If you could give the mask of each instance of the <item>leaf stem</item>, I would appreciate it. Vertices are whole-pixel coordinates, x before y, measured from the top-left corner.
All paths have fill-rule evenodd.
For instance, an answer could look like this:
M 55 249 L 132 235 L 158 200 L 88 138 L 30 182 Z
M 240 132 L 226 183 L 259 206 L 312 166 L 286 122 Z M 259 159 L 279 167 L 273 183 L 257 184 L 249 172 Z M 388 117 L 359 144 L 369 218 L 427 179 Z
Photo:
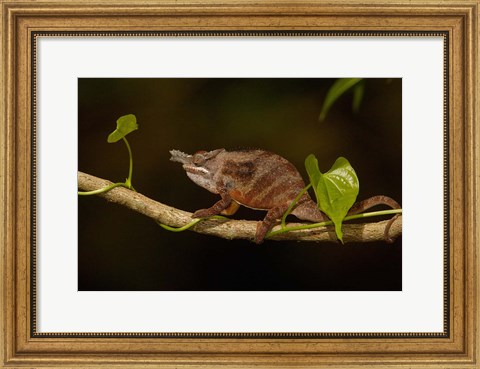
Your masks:
M 331 221 L 326 221 L 322 222 L 297 226 L 287 227 L 283 227 L 279 230 L 273 231 L 268 234 L 267 238 L 280 234 L 282 234 L 291 231 L 312 229 L 325 226 L 335 224 Z M 389 210 L 385 210 L 365 213 L 357 214 L 345 217 L 344 221 L 352 220 L 385 215 L 389 215 L 400 214 L 402 213 L 402 209 L 391 209 Z
M 157 221 L 156 222 L 158 225 L 165 229 L 169 231 L 175 232 L 179 232 L 184 231 L 190 228 L 199 222 L 203 220 L 217 219 L 220 220 L 229 220 L 229 218 L 218 215 L 208 217 L 204 218 L 199 218 L 195 219 L 191 222 L 181 227 L 172 227 L 161 223 Z
M 116 187 L 120 187 L 120 186 L 128 188 L 124 182 L 117 182 L 119 183 L 114 183 L 106 187 L 91 191 L 84 192 L 80 191 L 78 191 L 78 195 L 94 195 L 110 191 L 111 190 Z
M 311 183 L 305 187 L 296 197 L 292 202 L 285 213 L 283 215 L 281 221 L 281 227 L 282 229 L 286 227 L 286 218 L 291 212 L 296 204 L 303 194 L 305 194 L 312 185 Z
M 190 228 L 197 223 L 202 220 L 202 218 L 198 218 L 187 224 L 181 227 L 172 227 L 161 223 L 157 221 L 157 224 L 163 228 L 169 231 L 174 232 L 179 232 L 184 231 Z
M 126 184 L 127 188 L 132 189 L 132 185 L 131 180 L 132 182 L 133 166 L 133 157 L 131 149 L 129 144 L 126 138 L 124 137 L 122 137 L 123 140 L 127 148 L 129 155 L 129 172 L 128 177 L 125 183 L 125 186 Z
M 91 191 L 83 192 L 78 190 L 78 195 L 86 196 L 87 195 L 94 195 L 103 193 L 111 190 L 116 187 L 120 187 L 121 186 L 131 190 L 136 191 L 133 187 L 131 182 L 132 178 L 133 168 L 133 157 L 131 149 L 129 144 L 126 138 L 122 136 L 122 138 L 126 145 L 129 155 L 129 172 L 128 177 L 125 182 L 114 183 L 110 185 L 103 188 Z
M 388 210 L 384 210 L 358 214 L 347 216 L 343 219 L 346 221 L 349 220 L 359 219 L 378 216 L 387 215 L 403 214 L 402 213 L 402 209 L 390 209 Z

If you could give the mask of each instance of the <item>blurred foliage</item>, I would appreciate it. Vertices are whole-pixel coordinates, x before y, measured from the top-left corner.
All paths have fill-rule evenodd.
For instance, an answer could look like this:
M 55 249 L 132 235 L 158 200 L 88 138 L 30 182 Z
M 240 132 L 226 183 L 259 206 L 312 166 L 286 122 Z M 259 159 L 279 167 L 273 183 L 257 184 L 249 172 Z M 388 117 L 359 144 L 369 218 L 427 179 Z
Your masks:
M 348 91 L 353 90 L 353 98 L 352 109 L 355 113 L 358 112 L 361 102 L 363 98 L 365 87 L 365 82 L 363 78 L 338 78 L 333 84 L 328 91 L 319 116 L 319 121 L 324 121 L 326 117 L 328 112 L 334 103 L 343 95 Z

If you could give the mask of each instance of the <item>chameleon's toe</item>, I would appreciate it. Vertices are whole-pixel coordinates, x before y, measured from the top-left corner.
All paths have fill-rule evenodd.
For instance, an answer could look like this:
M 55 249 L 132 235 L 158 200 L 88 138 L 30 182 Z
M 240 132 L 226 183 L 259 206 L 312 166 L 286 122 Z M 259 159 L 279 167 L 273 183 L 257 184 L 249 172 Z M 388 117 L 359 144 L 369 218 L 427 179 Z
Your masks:
M 263 221 L 257 224 L 256 232 L 255 236 L 254 241 L 256 244 L 260 244 L 263 243 L 265 237 L 268 231 L 268 225 L 267 227 Z
M 212 215 L 210 213 L 208 210 L 209 209 L 201 209 L 196 211 L 192 214 L 192 218 L 204 218 Z

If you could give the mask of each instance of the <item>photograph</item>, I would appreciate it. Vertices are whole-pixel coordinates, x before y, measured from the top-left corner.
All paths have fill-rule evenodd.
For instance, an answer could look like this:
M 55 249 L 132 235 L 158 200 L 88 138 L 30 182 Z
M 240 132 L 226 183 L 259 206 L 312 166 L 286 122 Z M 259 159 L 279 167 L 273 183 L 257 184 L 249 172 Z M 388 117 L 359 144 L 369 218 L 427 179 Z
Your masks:
M 401 226 L 394 232 L 395 225 L 401 224 L 402 184 L 402 78 L 78 78 L 78 171 L 107 180 L 173 208 L 191 213 L 191 223 L 213 219 L 226 225 L 243 220 L 256 222 L 255 234 L 250 237 L 228 234 L 222 237 L 164 225 L 117 202 L 105 201 L 102 191 L 78 191 L 78 291 L 402 291 L 402 247 Z M 319 223 L 317 232 L 328 236 L 321 241 L 294 239 L 302 230 Z M 380 236 L 372 240 L 362 228 L 364 224 L 378 224 Z M 348 232 L 351 227 L 363 231 L 353 240 Z M 275 239 L 276 233 L 289 235 L 290 239 Z M 292 223 L 301 230 L 288 230 Z
M 0 0 L 2 72 L 0 143 L 0 297 L 0 367 L 31 368 L 333 368 L 407 368 L 477 369 L 480 358 L 479 280 L 480 232 L 477 215 L 480 204 L 478 94 L 480 0 L 326 1 L 228 1 L 110 0 L 85 2 L 57 0 Z

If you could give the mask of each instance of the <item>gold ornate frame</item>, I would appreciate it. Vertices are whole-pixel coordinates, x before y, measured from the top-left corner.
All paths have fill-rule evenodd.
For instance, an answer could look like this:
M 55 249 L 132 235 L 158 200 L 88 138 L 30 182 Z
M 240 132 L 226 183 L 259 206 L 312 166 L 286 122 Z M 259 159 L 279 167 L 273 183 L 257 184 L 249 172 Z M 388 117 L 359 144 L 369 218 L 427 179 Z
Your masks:
M 372 1 L 368 4 L 352 1 L 331 2 L 320 0 L 298 3 L 279 1 L 266 1 L 260 4 L 248 1 L 189 1 L 180 3 L 164 1 L 14 1 L 0 0 L 2 21 L 2 86 L 0 139 L 1 251 L 1 312 L 2 364 L 6 367 L 95 367 L 123 366 L 128 367 L 279 367 L 359 367 L 363 366 L 404 367 L 476 368 L 479 364 L 480 336 L 479 301 L 479 229 L 475 211 L 479 205 L 479 179 L 478 68 L 478 29 L 479 1 L 443 1 L 439 4 L 429 1 Z M 33 72 L 35 35 L 40 33 L 91 32 L 95 33 L 168 31 L 175 32 L 280 31 L 287 32 L 296 30 L 313 31 L 369 32 L 419 34 L 432 32 L 445 35 L 448 45 L 446 49 L 448 85 L 445 107 L 449 122 L 447 163 L 449 170 L 448 197 L 450 213 L 446 287 L 448 302 L 444 334 L 422 335 L 357 334 L 335 336 L 250 334 L 242 337 L 228 333 L 212 336 L 185 334 L 152 336 L 137 334 L 118 336 L 109 334 L 57 335 L 35 333 L 33 288 L 32 277 L 35 273 L 31 244 L 33 232 L 34 174 L 32 170 L 35 135 L 32 126 L 35 98 Z

